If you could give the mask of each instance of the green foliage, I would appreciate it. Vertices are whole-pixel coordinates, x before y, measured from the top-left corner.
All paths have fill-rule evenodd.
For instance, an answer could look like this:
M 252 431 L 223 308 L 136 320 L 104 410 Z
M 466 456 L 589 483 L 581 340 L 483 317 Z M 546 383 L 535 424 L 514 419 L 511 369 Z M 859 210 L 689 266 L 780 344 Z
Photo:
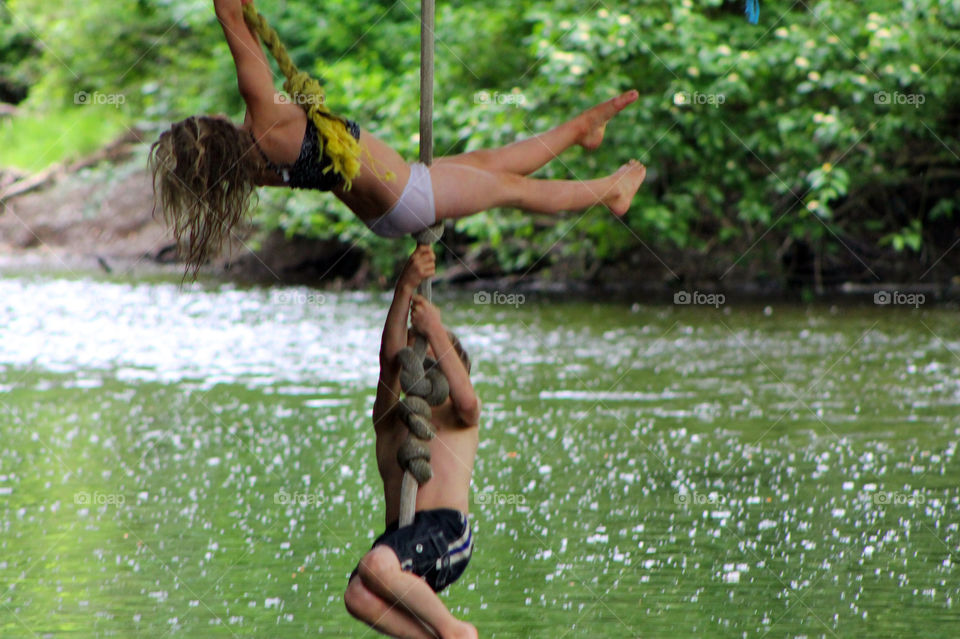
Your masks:
M 33 61 L 38 49 L 38 43 L 23 22 L 11 13 L 4 2 L 0 2 L 0 101 L 18 103 L 25 97 L 30 84 L 34 81 L 37 75 L 37 69 Z
M 632 0 L 588 6 L 580 0 L 493 0 L 483 3 L 456 1 L 438 3 L 436 154 L 443 155 L 504 144 L 546 129 L 629 87 L 639 89 L 642 98 L 609 125 L 604 146 L 593 154 L 574 149 L 537 173 L 537 177 L 583 179 L 607 174 L 634 156 L 650 167 L 650 177 L 623 221 L 601 210 L 541 222 L 513 211 L 493 211 L 458 223 L 458 229 L 492 251 L 506 270 L 522 270 L 560 260 L 619 259 L 645 245 L 659 253 L 709 253 L 738 269 L 777 270 L 770 249 L 788 239 L 828 254 L 842 254 L 850 241 L 913 252 L 938 239 L 929 225 L 949 221 L 959 201 L 955 186 L 960 162 L 957 109 L 960 98 L 960 0 L 763 1 L 760 25 L 747 24 L 740 0 Z M 231 62 L 208 0 L 118 0 L 108 3 L 49 4 L 43 0 L 7 0 L 11 12 L 22 19 L 19 29 L 48 44 L 40 57 L 9 61 L 10 38 L 0 25 L 0 63 L 38 69 L 28 102 L 34 109 L 71 108 L 76 91 L 122 92 L 127 100 L 119 115 L 127 121 L 162 124 L 198 111 L 243 115 Z M 411 159 L 417 152 L 419 17 L 402 2 L 348 0 L 332 3 L 259 1 L 259 6 L 280 32 L 298 65 L 324 79 L 332 108 L 352 117 Z M 389 272 L 407 246 L 375 238 L 332 197 L 306 193 L 263 192 L 260 222 L 293 233 L 339 238 L 367 249 L 378 266 Z
M 104 105 L 80 109 L 64 110 L 46 114 L 21 116 L 14 119 L 0 119 L 0 167 L 12 167 L 21 171 L 32 172 L 39 171 L 58 161 L 73 159 L 80 155 L 92 152 L 101 146 L 104 140 L 115 138 L 124 130 L 123 117 L 117 113 L 115 108 Z M 56 127 L 51 127 L 51 118 L 56 122 Z
M 881 239 L 880 245 L 892 245 L 896 251 L 901 252 L 907 248 L 915 252 L 919 252 L 922 248 L 923 238 L 921 224 L 921 220 L 913 220 L 908 227 L 903 228 L 898 232 L 890 234 Z

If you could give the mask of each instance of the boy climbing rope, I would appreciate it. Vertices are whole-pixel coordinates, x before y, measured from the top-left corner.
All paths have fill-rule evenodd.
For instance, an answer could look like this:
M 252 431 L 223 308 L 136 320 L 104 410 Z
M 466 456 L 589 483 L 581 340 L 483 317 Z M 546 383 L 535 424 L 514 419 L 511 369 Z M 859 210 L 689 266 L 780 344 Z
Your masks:
M 541 213 L 581 210 L 601 203 L 618 216 L 625 214 L 646 173 L 645 167 L 634 159 L 609 176 L 590 180 L 539 180 L 526 177 L 575 144 L 591 150 L 600 145 L 607 122 L 639 96 L 632 90 L 597 106 L 543 134 L 496 149 L 476 151 L 437 159 L 433 166 L 405 162 L 398 153 L 352 121 L 336 116 L 320 105 L 309 114 L 295 102 L 305 98 L 296 90 L 310 81 L 286 59 L 283 65 L 294 79 L 287 84 L 296 95 L 294 101 L 282 98 L 274 87 L 274 79 L 258 35 L 245 20 L 244 12 L 269 35 L 273 55 L 286 54 L 251 6 L 252 0 L 214 0 L 215 9 L 236 66 L 239 90 L 246 105 L 245 121 L 238 127 L 224 117 L 195 116 L 174 124 L 151 148 L 150 161 L 158 206 L 185 252 L 186 262 L 196 270 L 218 251 L 234 226 L 244 217 L 256 186 L 273 186 L 331 191 L 376 234 L 392 238 L 417 232 L 443 219 L 463 217 L 501 205 Z
M 386 635 L 398 637 L 477 637 L 476 628 L 453 617 L 436 594 L 460 577 L 472 555 L 473 541 L 468 515 L 469 486 L 478 445 L 479 403 L 469 378 L 470 360 L 455 336 L 444 329 L 438 309 L 414 292 L 421 281 L 434 274 L 435 258 L 430 246 L 418 246 L 408 261 L 397 282 L 394 297 L 385 322 L 380 353 L 381 369 L 373 412 L 378 467 L 384 484 L 386 531 L 375 540 L 372 549 L 363 556 L 349 581 L 344 597 L 347 610 L 355 617 Z M 449 399 L 433 409 L 432 423 L 437 435 L 429 442 L 433 479 L 418 488 L 414 524 L 398 529 L 402 469 L 397 460 L 397 452 L 408 433 L 402 419 L 399 352 L 414 341 L 414 330 L 427 338 L 428 355 L 437 361 L 449 384 Z M 412 329 L 406 328 L 409 309 Z

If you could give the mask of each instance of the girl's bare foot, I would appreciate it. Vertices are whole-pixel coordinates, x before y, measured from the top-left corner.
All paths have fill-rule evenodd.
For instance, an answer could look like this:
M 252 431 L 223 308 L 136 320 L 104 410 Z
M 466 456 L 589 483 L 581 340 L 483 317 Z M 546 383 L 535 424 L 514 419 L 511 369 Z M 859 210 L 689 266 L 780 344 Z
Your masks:
M 646 167 L 637 160 L 630 160 L 630 162 L 624 165 L 610 177 L 612 184 L 601 202 L 616 216 L 623 216 L 628 210 L 635 194 L 646 177 Z
M 593 150 L 599 147 L 603 139 L 607 122 L 627 106 L 639 98 L 637 90 L 631 90 L 590 109 L 579 116 L 584 131 L 577 142 L 587 150 Z

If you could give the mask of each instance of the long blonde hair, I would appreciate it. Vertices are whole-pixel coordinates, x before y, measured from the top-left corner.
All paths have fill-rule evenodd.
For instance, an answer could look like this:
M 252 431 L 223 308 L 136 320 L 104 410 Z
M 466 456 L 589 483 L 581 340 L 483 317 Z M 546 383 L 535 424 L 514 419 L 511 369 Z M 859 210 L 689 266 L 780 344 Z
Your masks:
M 163 221 L 171 227 L 181 255 L 187 263 L 186 270 L 195 276 L 200 267 L 219 252 L 235 227 L 242 222 L 250 207 L 256 186 L 255 177 L 261 169 L 262 160 L 255 150 L 252 136 L 225 119 L 202 116 L 194 116 L 174 124 L 150 147 L 149 166 L 152 173 L 155 198 L 154 215 L 159 208 Z

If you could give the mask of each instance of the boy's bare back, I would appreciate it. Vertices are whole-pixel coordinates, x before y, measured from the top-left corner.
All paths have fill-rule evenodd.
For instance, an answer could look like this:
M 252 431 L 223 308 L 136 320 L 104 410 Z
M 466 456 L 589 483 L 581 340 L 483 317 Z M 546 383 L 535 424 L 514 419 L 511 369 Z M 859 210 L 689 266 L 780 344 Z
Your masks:
M 428 346 L 427 355 L 437 361 L 450 386 L 450 395 L 444 403 L 432 408 L 432 421 L 437 436 L 429 442 L 433 478 L 418 489 L 415 511 L 448 508 L 467 514 L 469 509 L 469 487 L 478 445 L 479 403 L 469 378 L 469 360 L 453 337 L 442 324 L 438 310 L 426 300 L 413 294 L 417 285 L 426 277 L 433 276 L 435 261 L 431 248 L 422 245 L 414 252 L 400 276 L 391 307 L 385 324 L 380 356 L 381 369 L 373 413 L 378 467 L 383 481 L 386 505 L 385 522 L 389 525 L 399 518 L 400 496 L 403 471 L 397 460 L 397 451 L 408 435 L 408 430 L 399 418 L 398 406 L 401 395 L 397 352 L 413 342 L 414 329 L 427 339 Z M 413 328 L 407 329 L 408 309 Z
M 469 512 L 469 489 L 478 443 L 478 425 L 463 425 L 453 408 L 450 398 L 443 404 L 433 408 L 432 422 L 437 435 L 429 444 L 433 478 L 419 488 L 415 510 L 450 508 L 465 513 Z M 383 482 L 386 505 L 386 524 L 391 523 L 399 518 L 400 494 L 403 471 L 397 461 L 397 451 L 409 433 L 406 426 L 397 416 L 395 408 L 379 422 L 375 413 L 376 451 L 378 467 Z M 381 387 L 377 392 L 389 393 Z

